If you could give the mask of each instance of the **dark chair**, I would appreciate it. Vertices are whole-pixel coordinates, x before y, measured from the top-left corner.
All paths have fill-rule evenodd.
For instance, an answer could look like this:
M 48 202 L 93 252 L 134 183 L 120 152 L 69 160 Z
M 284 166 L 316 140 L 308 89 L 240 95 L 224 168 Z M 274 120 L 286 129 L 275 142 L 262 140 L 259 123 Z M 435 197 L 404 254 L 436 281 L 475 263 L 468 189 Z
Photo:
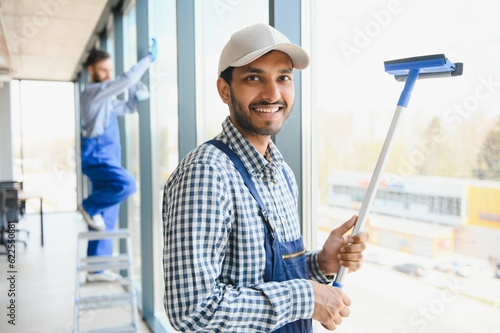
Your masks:
M 27 242 L 23 240 L 18 239 L 19 230 L 16 228 L 12 228 L 12 223 L 17 223 L 19 218 L 18 207 L 13 205 L 17 203 L 17 190 L 13 189 L 0 189 L 0 245 L 5 246 L 6 252 L 0 254 L 8 254 L 13 252 L 8 252 L 11 247 L 12 241 L 16 242 L 20 242 L 27 246 Z M 10 234 L 13 233 L 14 237 Z
M 6 215 L 7 209 L 5 205 L 5 189 L 0 189 L 0 245 L 4 245 L 6 248 L 6 252 L 0 254 L 7 254 L 7 235 L 8 225 Z
M 23 182 L 21 181 L 12 181 L 8 180 L 10 181 L 0 181 L 0 189 L 16 189 L 19 191 L 23 190 Z M 20 217 L 24 216 L 26 209 L 25 203 L 24 201 L 19 204 Z
M 0 189 L 4 194 L 4 209 L 4 217 L 2 223 L 2 228 L 0 240 L 0 244 L 5 245 L 7 244 L 6 240 L 7 240 L 9 229 L 9 223 L 18 223 L 22 215 L 23 211 L 23 206 L 24 202 L 20 202 L 18 196 L 18 191 L 22 190 L 22 182 L 16 181 L 2 181 L 0 184 Z M 22 243 L 27 247 L 27 241 L 23 240 L 18 237 L 21 232 L 25 232 L 28 238 L 29 236 L 29 231 L 25 229 L 21 229 L 15 228 L 14 231 L 16 236 L 14 241 Z

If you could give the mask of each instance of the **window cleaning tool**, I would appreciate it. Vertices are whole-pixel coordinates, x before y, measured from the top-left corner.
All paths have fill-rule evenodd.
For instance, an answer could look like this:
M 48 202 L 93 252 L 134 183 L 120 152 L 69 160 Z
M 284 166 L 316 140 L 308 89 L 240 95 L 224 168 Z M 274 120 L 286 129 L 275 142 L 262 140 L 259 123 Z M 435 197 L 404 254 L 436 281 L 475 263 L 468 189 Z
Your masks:
M 371 179 L 355 225 L 352 234 L 357 234 L 363 227 L 371 206 L 380 182 L 380 177 L 385 165 L 392 146 L 393 138 L 397 128 L 401 114 L 406 109 L 414 86 L 417 79 L 448 77 L 461 76 L 463 71 L 463 63 L 451 63 L 443 54 L 430 55 L 387 61 L 384 62 L 385 71 L 394 76 L 397 81 L 406 82 L 399 99 L 395 113 L 381 152 Z M 334 286 L 342 288 L 342 282 L 345 275 L 349 270 L 342 265 L 333 283 Z

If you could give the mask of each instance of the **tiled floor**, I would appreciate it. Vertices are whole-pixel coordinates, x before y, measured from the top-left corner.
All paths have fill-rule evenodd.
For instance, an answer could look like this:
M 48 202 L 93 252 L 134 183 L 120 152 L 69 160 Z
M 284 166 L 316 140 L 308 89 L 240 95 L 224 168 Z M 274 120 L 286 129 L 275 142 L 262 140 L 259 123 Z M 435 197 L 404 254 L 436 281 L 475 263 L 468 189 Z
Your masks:
M 76 256 L 76 241 L 78 233 L 87 229 L 79 213 L 44 214 L 44 226 L 45 246 L 41 248 L 40 235 L 40 225 L 39 214 L 28 215 L 26 219 L 20 223 L 19 227 L 28 229 L 30 233 L 27 249 L 20 243 L 16 244 L 15 260 L 11 269 L 6 255 L 0 255 L 0 332 L 7 333 L 47 333 L 72 332 L 73 326 L 73 320 Z M 127 307 L 103 310 L 88 310 L 80 315 L 80 330 L 108 326 L 113 326 L 130 321 L 130 311 Z M 106 293 L 112 288 L 120 287 L 107 284 L 102 284 L 91 287 L 98 293 Z M 13 319 L 7 315 L 12 311 L 7 308 L 11 301 L 15 301 L 15 326 L 8 322 Z M 144 322 L 140 321 L 140 333 L 149 333 L 150 331 Z M 6 251 L 2 245 L 0 252 Z M 14 279 L 7 280 L 13 275 Z

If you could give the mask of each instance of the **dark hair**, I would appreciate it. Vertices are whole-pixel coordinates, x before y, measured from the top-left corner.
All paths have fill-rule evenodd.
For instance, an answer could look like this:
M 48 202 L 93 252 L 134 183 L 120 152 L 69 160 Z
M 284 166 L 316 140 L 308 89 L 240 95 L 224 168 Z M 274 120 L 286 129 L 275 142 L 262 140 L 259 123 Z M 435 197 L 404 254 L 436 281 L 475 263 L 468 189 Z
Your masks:
M 105 51 L 97 49 L 92 49 L 85 63 L 85 66 L 92 66 L 101 61 L 110 58 L 110 54 Z
M 220 77 L 222 78 L 230 85 L 232 81 L 232 73 L 234 69 L 234 67 L 227 67 L 222 73 L 221 71 Z

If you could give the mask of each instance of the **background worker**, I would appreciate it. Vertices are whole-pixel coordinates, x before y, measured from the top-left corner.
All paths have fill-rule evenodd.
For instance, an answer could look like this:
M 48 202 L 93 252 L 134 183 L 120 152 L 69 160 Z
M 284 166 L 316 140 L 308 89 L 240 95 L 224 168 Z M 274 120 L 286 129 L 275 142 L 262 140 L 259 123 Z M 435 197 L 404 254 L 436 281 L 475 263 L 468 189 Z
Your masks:
M 120 137 L 117 117 L 137 111 L 138 101 L 149 97 L 147 88 L 139 81 L 151 64 L 157 57 L 157 42 L 153 39 L 149 53 L 128 71 L 112 81 L 112 63 L 109 53 L 94 48 L 90 53 L 86 65 L 90 81 L 81 95 L 81 124 L 82 128 L 81 151 L 82 172 L 88 177 L 92 185 L 91 194 L 83 200 L 79 208 L 90 230 L 114 230 L 118 217 L 120 204 L 136 191 L 135 178 L 121 165 L 121 150 Z M 89 241 L 87 252 L 88 256 L 110 255 L 112 251 L 112 239 L 107 239 Z M 118 279 L 119 275 L 111 271 L 106 270 L 87 274 L 87 281 L 112 281 Z M 117 100 L 116 96 L 128 90 L 128 100 Z

